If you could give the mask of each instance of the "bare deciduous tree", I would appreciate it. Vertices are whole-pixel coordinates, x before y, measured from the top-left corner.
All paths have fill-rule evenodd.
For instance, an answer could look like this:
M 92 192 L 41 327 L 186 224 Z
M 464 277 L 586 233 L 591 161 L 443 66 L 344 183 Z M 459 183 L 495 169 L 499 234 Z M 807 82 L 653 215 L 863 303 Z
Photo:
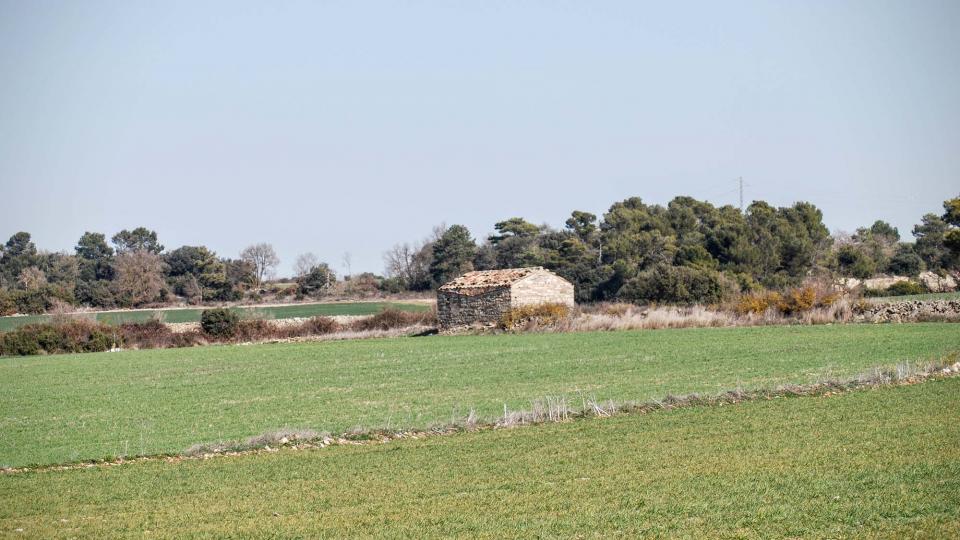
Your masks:
M 265 243 L 258 243 L 245 248 L 240 255 L 241 259 L 254 265 L 255 271 L 255 284 L 258 289 L 261 286 L 264 278 L 268 278 L 273 275 L 273 271 L 279 264 L 279 260 L 271 244 Z
M 411 267 L 416 250 L 407 242 L 402 244 L 397 244 L 388 251 L 384 253 L 385 273 L 387 277 L 393 277 L 400 278 L 407 285 L 409 285 Z
M 158 254 L 143 250 L 120 254 L 113 262 L 115 278 L 111 285 L 115 295 L 122 305 L 137 306 L 156 301 L 165 287 L 164 277 L 165 265 L 162 259 Z
M 34 266 L 23 268 L 18 277 L 18 282 L 25 290 L 35 290 L 40 288 L 47 283 L 47 278 L 45 272 Z
M 314 254 L 310 252 L 299 255 L 297 258 L 294 267 L 295 277 L 299 278 L 308 274 L 315 267 L 319 264 L 319 258 Z
M 431 235 L 422 241 L 413 245 L 405 243 L 396 245 L 384 254 L 385 272 L 387 276 L 400 278 L 403 282 L 405 287 L 412 290 L 421 290 L 430 287 L 430 278 L 429 269 L 432 259 L 432 246 L 443 234 L 446 226 L 440 225 L 432 229 Z

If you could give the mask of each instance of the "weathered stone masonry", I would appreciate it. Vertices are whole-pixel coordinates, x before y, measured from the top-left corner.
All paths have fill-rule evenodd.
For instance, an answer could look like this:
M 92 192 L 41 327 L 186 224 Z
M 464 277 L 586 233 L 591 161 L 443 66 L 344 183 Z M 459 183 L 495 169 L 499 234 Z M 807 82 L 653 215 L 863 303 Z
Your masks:
M 541 267 L 470 272 L 440 287 L 437 300 L 438 321 L 442 330 L 473 325 L 494 325 L 511 309 L 523 306 L 550 303 L 574 306 L 573 284 Z
M 439 325 L 443 328 L 447 328 L 472 325 L 481 322 L 494 322 L 500 320 L 504 314 L 511 309 L 510 287 L 501 287 L 479 294 L 470 296 L 450 291 L 438 291 L 437 305 Z

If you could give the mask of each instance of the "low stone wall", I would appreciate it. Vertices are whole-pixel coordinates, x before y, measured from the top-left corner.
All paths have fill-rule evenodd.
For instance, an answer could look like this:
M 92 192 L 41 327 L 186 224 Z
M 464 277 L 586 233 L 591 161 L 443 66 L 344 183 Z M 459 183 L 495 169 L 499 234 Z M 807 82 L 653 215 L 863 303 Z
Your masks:
M 960 323 L 960 300 L 931 300 L 929 301 L 903 301 L 873 304 L 863 304 L 855 307 L 853 321 L 858 322 L 871 322 L 875 323 L 894 322 L 952 321 Z
M 437 317 L 440 328 L 446 330 L 480 324 L 496 324 L 511 307 L 511 296 L 509 287 L 505 286 L 481 293 L 471 295 L 442 290 L 438 291 L 437 302 Z

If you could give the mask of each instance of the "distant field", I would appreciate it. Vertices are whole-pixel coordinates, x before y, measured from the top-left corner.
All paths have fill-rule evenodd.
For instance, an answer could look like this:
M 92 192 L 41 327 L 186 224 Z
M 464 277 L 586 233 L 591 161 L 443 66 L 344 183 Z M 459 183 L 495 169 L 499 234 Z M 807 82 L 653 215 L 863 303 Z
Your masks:
M 424 311 L 429 309 L 429 305 L 392 302 L 355 302 L 353 303 L 326 303 L 296 304 L 268 307 L 239 307 L 233 309 L 242 314 L 254 315 L 267 319 L 280 319 L 302 317 L 347 315 L 373 315 L 388 306 L 407 311 Z M 81 314 L 75 316 L 93 316 L 99 321 L 109 324 L 121 324 L 127 322 L 143 322 L 159 316 L 164 322 L 173 323 L 192 322 L 199 321 L 203 308 L 189 308 L 187 309 L 152 310 L 136 310 Z M 44 315 L 34 316 L 0 317 L 0 332 L 11 330 L 26 324 L 48 320 L 50 316 Z
M 178 452 L 193 444 L 236 439 L 284 427 L 340 432 L 355 427 L 420 427 L 464 418 L 473 408 L 482 419 L 500 416 L 505 405 L 512 409 L 529 408 L 531 400 L 550 395 L 629 401 L 693 392 L 713 393 L 732 388 L 769 387 L 788 382 L 807 383 L 825 377 L 851 375 L 870 367 L 938 357 L 960 349 L 958 325 L 927 323 L 923 324 L 803 326 L 480 336 L 441 336 L 334 342 L 224 346 L 0 359 L 0 466 L 60 462 L 108 456 Z
M 36 538 L 69 537 L 369 537 L 596 538 L 601 537 L 770 538 L 960 538 L 960 378 L 904 387 L 875 389 L 825 398 L 792 398 L 473 433 L 358 447 L 352 446 L 177 463 L 154 462 L 116 467 L 0 476 L 0 535 Z
M 877 297 L 868 299 L 873 302 L 891 302 L 911 300 L 926 300 L 949 299 L 960 299 L 960 291 L 953 291 L 955 292 L 937 293 L 931 293 L 916 295 L 890 296 L 886 297 Z

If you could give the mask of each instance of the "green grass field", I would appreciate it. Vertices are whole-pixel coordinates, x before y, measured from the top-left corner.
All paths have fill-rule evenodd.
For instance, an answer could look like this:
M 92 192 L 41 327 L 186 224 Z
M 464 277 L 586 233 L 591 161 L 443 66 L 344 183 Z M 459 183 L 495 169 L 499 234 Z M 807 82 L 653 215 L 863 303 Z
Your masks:
M 703 407 L 369 445 L 170 463 L 156 462 L 79 470 L 38 472 L 0 476 L 0 535 L 37 538 L 78 537 L 433 537 L 526 538 L 534 537 L 845 538 L 958 538 L 960 530 L 960 378 L 903 387 L 888 387 L 828 397 L 785 398 L 720 407 Z
M 796 326 L 590 333 L 471 336 L 438 336 L 334 342 L 227 346 L 0 359 L 0 465 L 46 464 L 109 456 L 179 452 L 193 444 L 237 439 L 284 427 L 340 432 L 355 427 L 419 427 L 462 419 L 474 408 L 482 419 L 500 416 L 505 404 L 512 409 L 529 408 L 531 400 L 557 395 L 626 401 L 694 392 L 714 393 L 740 386 L 744 388 L 772 387 L 786 382 L 807 383 L 823 378 L 851 375 L 871 367 L 934 358 L 960 349 L 960 332 L 955 324 Z
M 373 315 L 387 306 L 407 311 L 424 311 L 429 309 L 429 305 L 391 302 L 353 302 L 351 303 L 326 303 L 296 304 L 267 307 L 247 307 L 233 308 L 242 315 L 255 316 L 266 319 L 279 319 L 303 317 L 344 315 Z M 109 324 L 120 324 L 128 322 L 143 322 L 159 316 L 164 322 L 173 323 L 194 322 L 199 321 L 203 308 L 151 310 L 137 310 L 93 313 L 79 316 L 95 316 L 96 320 Z M 0 332 L 9 331 L 26 324 L 47 321 L 50 317 L 46 315 L 35 315 L 31 316 L 0 317 Z

